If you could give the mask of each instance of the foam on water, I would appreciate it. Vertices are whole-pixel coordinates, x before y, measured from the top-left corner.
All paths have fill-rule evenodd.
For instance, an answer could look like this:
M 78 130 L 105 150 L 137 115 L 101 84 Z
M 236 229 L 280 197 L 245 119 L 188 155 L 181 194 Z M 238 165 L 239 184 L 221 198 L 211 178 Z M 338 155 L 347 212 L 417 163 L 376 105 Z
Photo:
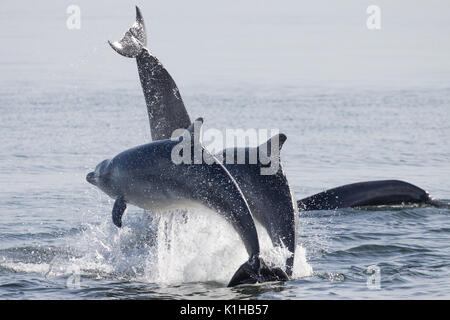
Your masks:
M 47 273 L 50 268 L 50 264 L 44 263 L 27 263 L 19 262 L 4 261 L 0 262 L 0 268 L 8 270 L 15 272 L 36 273 Z
M 99 223 L 86 223 L 82 232 L 67 240 L 70 254 L 57 255 L 50 261 L 35 261 L 38 263 L 27 263 L 5 260 L 0 262 L 1 267 L 15 272 L 36 273 L 44 274 L 48 278 L 77 274 L 98 279 L 118 279 L 165 285 L 170 285 L 193 282 L 216 282 L 226 285 L 240 265 L 248 260 L 248 255 L 240 237 L 229 223 L 225 219 L 209 209 L 197 207 L 189 210 L 173 210 L 155 213 L 131 209 L 124 217 L 124 226 L 120 229 L 115 227 L 110 220 L 98 212 L 98 218 L 103 220 Z M 267 263 L 284 268 L 286 259 L 290 254 L 286 248 L 274 248 L 264 227 L 257 225 L 262 257 Z M 305 249 L 299 245 L 296 252 L 293 277 L 298 278 L 312 275 L 312 267 L 307 263 Z M 101 205 L 101 211 L 111 210 Z
M 173 210 L 165 212 L 151 213 L 142 211 L 130 213 L 124 220 L 124 227 L 118 230 L 109 220 L 97 225 L 89 225 L 77 245 L 77 250 L 82 256 L 74 261 L 82 270 L 91 265 L 109 266 L 113 275 L 151 283 L 166 284 L 176 284 L 190 282 L 218 282 L 226 284 L 240 265 L 248 260 L 248 255 L 240 238 L 233 228 L 223 217 L 205 208 L 196 208 L 188 210 Z M 287 249 L 273 247 L 267 233 L 262 227 L 258 226 L 263 259 L 267 262 L 284 268 L 284 262 L 289 253 Z M 294 270 L 295 277 L 307 276 L 312 274 L 312 268 L 306 261 L 305 250 L 299 245 Z

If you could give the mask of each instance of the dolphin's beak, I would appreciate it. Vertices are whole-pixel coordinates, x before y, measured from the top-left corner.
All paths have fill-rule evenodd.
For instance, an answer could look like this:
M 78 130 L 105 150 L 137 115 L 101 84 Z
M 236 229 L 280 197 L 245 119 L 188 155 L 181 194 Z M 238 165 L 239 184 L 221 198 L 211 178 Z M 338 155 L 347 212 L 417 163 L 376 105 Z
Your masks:
M 91 172 L 87 174 L 86 178 L 87 182 L 92 183 L 90 184 L 96 185 L 95 173 L 93 172 Z

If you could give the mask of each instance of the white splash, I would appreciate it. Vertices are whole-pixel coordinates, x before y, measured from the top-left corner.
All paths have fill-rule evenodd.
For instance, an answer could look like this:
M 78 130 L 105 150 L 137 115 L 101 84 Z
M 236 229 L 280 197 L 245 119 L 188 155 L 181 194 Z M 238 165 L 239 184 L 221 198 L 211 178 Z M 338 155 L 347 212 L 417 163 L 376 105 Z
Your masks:
M 174 210 L 158 213 L 129 210 L 123 218 L 124 226 L 120 229 L 116 228 L 110 219 L 105 219 L 104 206 L 97 208 L 103 212 L 94 213 L 102 222 L 97 224 L 87 223 L 84 231 L 68 241 L 68 246 L 74 255 L 57 257 L 48 263 L 27 263 L 7 261 L 0 261 L 0 266 L 17 272 L 25 272 L 40 273 L 49 278 L 74 274 L 96 278 L 121 279 L 166 285 L 194 282 L 218 282 L 226 285 L 240 265 L 249 259 L 246 250 L 238 234 L 226 220 L 214 212 L 202 207 L 189 210 Z M 267 263 L 284 268 L 286 259 L 290 254 L 286 248 L 276 248 L 272 246 L 270 239 L 264 228 L 257 224 L 262 257 Z M 307 263 L 305 249 L 299 245 L 296 250 L 293 277 L 298 278 L 312 275 L 312 267 Z
M 197 208 L 189 210 L 174 210 L 158 213 L 142 212 L 128 212 L 124 217 L 124 227 L 118 229 L 109 220 L 97 225 L 89 225 L 82 238 L 77 244 L 79 252 L 84 256 L 74 260 L 82 271 L 97 266 L 102 266 L 102 273 L 106 271 L 105 266 L 109 266 L 111 274 L 117 277 L 129 278 L 141 281 L 166 285 L 190 282 L 207 282 L 212 281 L 226 284 L 240 265 L 248 260 L 248 255 L 240 238 L 231 225 L 222 217 L 216 213 L 205 208 Z M 284 248 L 274 248 L 265 229 L 257 225 L 258 233 L 260 238 L 261 256 L 266 262 L 284 268 L 285 258 L 291 254 Z M 305 249 L 299 245 L 296 252 L 293 274 L 295 278 L 308 276 L 312 274 L 312 267 L 307 263 Z

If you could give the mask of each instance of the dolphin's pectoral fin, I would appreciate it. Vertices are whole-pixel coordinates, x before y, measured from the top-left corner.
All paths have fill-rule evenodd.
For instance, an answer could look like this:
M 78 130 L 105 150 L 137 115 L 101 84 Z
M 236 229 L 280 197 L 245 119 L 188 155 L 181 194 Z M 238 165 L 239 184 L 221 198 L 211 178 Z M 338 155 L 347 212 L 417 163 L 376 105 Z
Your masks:
M 113 222 L 116 226 L 120 228 L 122 225 L 122 217 L 124 212 L 126 208 L 126 203 L 123 197 L 121 196 L 115 200 L 115 201 L 112 212 L 112 218 Z
M 231 287 L 244 284 L 252 284 L 265 282 L 278 281 L 286 281 L 290 279 L 285 272 L 281 268 L 275 267 L 269 267 L 260 257 L 254 256 L 246 262 L 240 266 L 233 276 L 228 285 L 228 287 Z

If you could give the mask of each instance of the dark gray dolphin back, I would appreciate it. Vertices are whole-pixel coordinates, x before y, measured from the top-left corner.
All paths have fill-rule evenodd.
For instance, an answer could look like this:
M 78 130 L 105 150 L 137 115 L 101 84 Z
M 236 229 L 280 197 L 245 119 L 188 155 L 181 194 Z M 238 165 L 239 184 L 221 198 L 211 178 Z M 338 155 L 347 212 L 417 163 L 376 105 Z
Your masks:
M 187 128 L 191 123 L 179 91 L 174 81 L 168 72 L 159 61 L 144 48 L 141 53 L 137 58 L 137 62 L 140 79 L 147 106 L 147 110 L 150 122 L 151 134 L 153 140 L 158 140 L 169 139 L 175 130 L 181 128 Z
M 291 276 L 294 261 L 294 257 L 297 241 L 298 212 L 296 202 L 293 196 L 280 160 L 278 171 L 272 175 L 261 175 L 261 164 L 259 160 L 257 164 L 249 164 L 248 160 L 250 148 L 245 148 L 246 160 L 246 164 L 230 164 L 224 163 L 224 165 L 239 185 L 247 201 L 254 218 L 266 229 L 274 245 L 287 247 L 293 255 L 286 260 L 286 273 Z M 270 138 L 268 142 L 278 138 L 280 149 L 287 138 L 283 133 Z M 226 159 L 226 154 L 232 152 L 237 156 L 238 148 L 233 149 L 227 149 L 223 151 L 223 159 Z
M 242 239 L 250 257 L 258 256 L 260 252 L 259 241 L 251 210 L 241 189 L 230 173 L 221 162 L 201 146 L 199 134 L 200 134 L 200 127 L 196 133 L 194 127 L 196 124 L 199 128 L 203 123 L 203 119 L 199 118 L 187 128 L 187 132 L 190 136 L 192 145 L 191 156 L 192 164 L 182 164 L 177 167 L 177 173 L 176 178 L 179 184 L 189 184 L 190 196 L 221 214 L 231 223 Z M 208 157 L 215 160 L 212 164 L 194 164 L 194 155 L 196 147 L 201 149 L 203 157 Z
M 231 223 L 242 239 L 249 255 L 249 260 L 238 269 L 230 281 L 228 286 L 234 286 L 239 284 L 272 281 L 284 281 L 289 279 L 284 271 L 279 268 L 266 265 L 263 260 L 259 257 L 260 249 L 258 236 L 254 221 L 254 214 L 242 188 L 225 166 L 205 149 L 201 147 L 202 155 L 215 161 L 211 164 L 199 164 L 181 165 L 177 167 L 182 169 L 176 176 L 178 180 L 178 184 L 190 184 L 187 189 L 191 190 L 190 196 L 221 214 Z M 191 139 L 194 143 L 191 154 L 193 155 L 195 151 L 195 141 L 200 147 L 199 134 L 195 134 L 194 125 L 198 123 L 202 124 L 203 119 L 199 118 L 188 129 Z M 254 209 L 261 209 L 255 206 Z
M 298 201 L 298 206 L 300 210 L 331 210 L 340 208 L 351 207 L 386 205 L 394 205 L 406 203 L 431 203 L 431 199 L 426 191 L 412 184 L 398 180 L 381 180 L 379 181 L 373 181 L 354 183 L 334 188 L 303 199 Z
M 109 42 L 112 48 L 121 55 L 132 58 L 136 57 L 139 75 L 143 91 L 145 97 L 150 124 L 152 140 L 160 140 L 169 139 L 175 130 L 181 128 L 187 128 L 191 123 L 179 91 L 174 81 L 168 72 L 155 56 L 152 55 L 146 47 L 146 31 L 144 21 L 139 9 L 136 6 L 136 21 L 131 28 L 127 31 L 122 39 L 113 43 Z
M 250 257 L 259 255 L 260 251 L 258 235 L 249 206 L 240 188 L 222 164 L 218 163 L 208 165 L 194 165 L 184 166 L 178 177 L 179 183 L 188 184 L 191 192 L 191 198 L 196 199 L 204 205 L 212 209 L 222 215 L 235 229 L 241 238 L 245 246 Z

